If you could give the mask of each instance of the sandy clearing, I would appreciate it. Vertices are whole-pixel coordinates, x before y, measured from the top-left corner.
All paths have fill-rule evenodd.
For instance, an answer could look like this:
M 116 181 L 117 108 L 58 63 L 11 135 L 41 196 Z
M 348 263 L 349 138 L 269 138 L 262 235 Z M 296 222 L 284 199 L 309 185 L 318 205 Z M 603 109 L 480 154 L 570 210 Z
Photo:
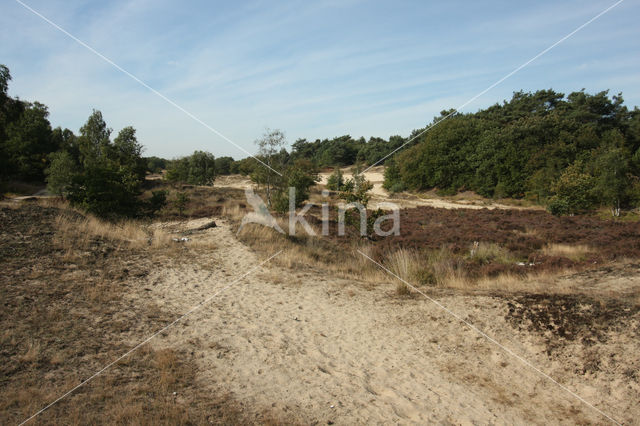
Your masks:
M 155 345 L 182 346 L 192 350 L 200 368 L 199 380 L 203 386 L 230 392 L 250 410 L 257 412 L 268 408 L 306 423 L 369 424 L 422 424 L 429 423 L 486 424 L 607 423 L 605 419 L 560 388 L 514 359 L 424 299 L 399 300 L 392 297 L 393 285 L 389 282 L 371 290 L 357 282 L 336 278 L 313 271 L 293 272 L 265 264 L 255 273 L 241 280 L 187 320 L 160 338 Z M 637 389 L 597 376 L 587 378 L 576 373 L 570 357 L 550 359 L 540 338 L 513 329 L 504 319 L 507 306 L 504 300 L 491 297 L 446 296 L 439 298 L 441 302 L 502 342 L 605 411 L 628 421 L 638 417 L 640 410 L 633 402 L 639 394 Z M 190 238 L 215 241 L 217 248 L 203 253 L 190 264 L 155 270 L 147 278 L 146 290 L 133 294 L 132 299 L 150 298 L 178 315 L 222 288 L 262 260 L 237 240 L 224 220 L 215 217 L 218 227 L 194 234 Z M 612 339 L 611 352 L 638 353 L 638 342 L 633 339 Z M 209 219 L 168 224 L 167 229 L 194 229 Z

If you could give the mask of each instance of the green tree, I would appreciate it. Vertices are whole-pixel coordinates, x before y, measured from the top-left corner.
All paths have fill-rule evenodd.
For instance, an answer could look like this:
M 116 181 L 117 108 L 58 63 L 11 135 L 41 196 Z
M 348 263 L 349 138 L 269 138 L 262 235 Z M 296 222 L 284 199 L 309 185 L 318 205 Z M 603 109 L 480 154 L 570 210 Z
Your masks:
M 66 185 L 64 169 L 70 165 L 69 158 L 57 157 L 60 180 L 54 173 L 54 186 L 62 187 L 71 203 L 101 217 L 112 218 L 120 216 L 137 216 L 144 213 L 144 204 L 140 197 L 145 171 L 144 161 L 141 156 L 142 147 L 137 141 L 134 128 L 125 127 L 112 144 L 109 138 L 111 131 L 107 126 L 100 111 L 94 110 L 80 132 L 81 136 L 77 137 L 79 157 L 78 172 L 73 174 L 70 185 Z
M 78 138 L 78 144 L 81 162 L 86 166 L 93 162 L 101 162 L 109 157 L 110 143 L 110 136 L 113 130 L 108 128 L 101 112 L 94 109 L 87 121 L 80 129 L 80 135 Z
M 211 153 L 200 151 L 195 151 L 191 156 L 179 158 L 169 162 L 165 178 L 169 181 L 186 183 L 194 185 L 212 185 L 216 175 L 215 158 Z
M 330 190 L 335 191 L 339 191 L 343 189 L 344 183 L 344 177 L 342 172 L 339 167 L 336 167 L 330 176 L 328 177 L 326 187 Z
M 145 179 L 147 165 L 145 160 L 141 156 L 144 148 L 138 141 L 136 135 L 136 131 L 133 127 L 129 126 L 122 129 L 118 134 L 109 150 L 111 158 L 117 165 L 128 173 L 132 175 L 133 178 L 141 181 Z
M 309 190 L 319 179 L 317 171 L 308 159 L 299 159 L 285 169 L 283 174 L 283 178 L 277 181 L 277 186 L 274 187 L 274 208 L 280 212 L 287 212 L 290 206 L 289 188 L 295 188 L 295 207 L 300 207 L 309 197 Z
M 360 166 L 356 166 L 352 173 L 352 177 L 345 182 L 344 189 L 340 194 L 340 197 L 349 203 L 355 202 L 360 204 L 366 208 L 370 199 L 369 191 L 373 188 L 373 184 L 369 181 L 366 178 L 362 172 Z
M 139 182 L 129 180 L 129 176 L 124 174 L 112 165 L 97 162 L 93 162 L 84 169 L 82 174 L 75 175 L 70 186 L 67 190 L 67 196 L 72 204 L 78 206 L 91 213 L 101 217 L 112 219 L 122 216 L 133 217 L 139 215 L 141 204 L 139 198 L 140 193 Z
M 258 158 L 264 163 L 257 166 L 251 175 L 252 180 L 265 188 L 268 207 L 272 207 L 272 194 L 274 186 L 278 186 L 278 181 L 282 181 L 284 177 L 281 172 L 284 164 L 283 155 L 281 151 L 286 143 L 286 139 L 284 133 L 277 129 L 273 130 L 267 128 L 262 137 L 255 141 L 258 147 Z
M 386 161 L 386 167 L 384 173 L 384 177 L 383 188 L 393 193 L 400 192 L 404 190 L 404 186 L 401 175 L 400 168 L 395 159 L 393 157 Z
M 52 132 L 50 123 L 48 119 L 49 112 L 46 106 L 37 102 L 25 104 L 25 108 L 17 120 L 7 125 L 6 132 L 7 139 L 6 144 L 6 153 L 11 164 L 10 168 L 14 176 L 20 179 L 35 181 L 44 181 L 44 171 L 47 166 L 47 155 L 57 150 L 52 141 Z
M 48 189 L 53 194 L 62 196 L 66 194 L 68 189 L 72 184 L 78 167 L 73 158 L 67 151 L 60 151 L 50 155 L 50 167 L 45 171 L 47 176 L 46 180 Z
M 631 180 L 629 176 L 630 166 L 629 156 L 625 149 L 621 147 L 621 142 L 622 136 L 619 132 L 615 131 L 606 135 L 610 141 L 609 145 L 601 150 L 595 160 L 595 172 L 596 176 L 595 181 L 594 193 L 601 202 L 609 206 L 614 217 L 619 216 L 621 207 L 628 199 L 629 191 L 631 187 Z
M 216 174 L 215 161 L 215 157 L 210 153 L 202 151 L 196 151 L 189 157 L 188 164 L 189 169 L 188 176 L 188 183 L 196 185 L 212 185 L 215 179 Z
M 167 167 L 167 160 L 164 159 L 159 157 L 154 156 L 146 158 L 147 164 L 147 171 L 151 173 L 159 173 Z
M 189 195 L 185 192 L 177 192 L 176 195 L 175 205 L 179 212 L 179 216 L 183 216 L 185 210 L 187 205 L 190 200 Z
M 219 157 L 215 159 L 215 164 L 216 174 L 221 175 L 227 175 L 231 174 L 231 166 L 234 162 L 233 158 L 228 156 L 223 157 Z
M 167 199 L 168 191 L 164 190 L 157 190 L 152 192 L 152 197 L 148 200 L 147 209 L 147 216 L 153 216 L 167 205 Z
M 552 185 L 552 193 L 554 194 L 550 200 L 548 207 L 551 213 L 558 215 L 567 214 L 571 215 L 589 210 L 594 206 L 594 201 L 592 195 L 594 184 L 594 180 L 592 176 L 581 171 L 582 167 L 581 163 L 575 163 L 568 167 Z

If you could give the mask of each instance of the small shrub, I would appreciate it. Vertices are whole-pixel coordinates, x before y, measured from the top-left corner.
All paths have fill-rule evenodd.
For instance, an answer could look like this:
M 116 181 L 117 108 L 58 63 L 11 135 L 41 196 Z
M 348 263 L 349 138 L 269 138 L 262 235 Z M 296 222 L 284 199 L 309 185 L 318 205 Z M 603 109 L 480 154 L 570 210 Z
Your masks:
M 178 210 L 180 216 L 182 216 L 186 207 L 186 206 L 190 200 L 189 195 L 185 192 L 178 192 L 176 195 L 175 205 Z
M 336 168 L 332 174 L 329 177 L 326 185 L 327 189 L 335 191 L 339 191 L 343 189 L 344 182 L 344 178 L 342 173 L 340 169 Z
M 515 260 L 509 251 L 505 248 L 493 243 L 487 243 L 482 242 L 473 245 L 475 246 L 471 251 L 469 258 L 474 261 L 481 264 L 487 264 L 493 262 L 506 264 L 513 263 Z
M 417 282 L 422 285 L 433 286 L 437 284 L 437 279 L 433 271 L 430 267 L 426 267 L 428 268 L 423 268 L 419 269 L 416 273 Z
M 566 200 L 555 197 L 550 201 L 547 207 L 548 211 L 555 216 L 560 216 L 569 214 L 569 204 Z
M 404 184 L 401 182 L 397 182 L 393 184 L 392 184 L 389 190 L 392 193 L 398 193 L 403 191 L 406 189 Z
M 167 204 L 167 199 L 168 191 L 164 190 L 158 190 L 156 191 L 152 191 L 152 195 L 148 202 L 148 212 L 149 216 L 153 216 L 159 211 L 163 209 Z

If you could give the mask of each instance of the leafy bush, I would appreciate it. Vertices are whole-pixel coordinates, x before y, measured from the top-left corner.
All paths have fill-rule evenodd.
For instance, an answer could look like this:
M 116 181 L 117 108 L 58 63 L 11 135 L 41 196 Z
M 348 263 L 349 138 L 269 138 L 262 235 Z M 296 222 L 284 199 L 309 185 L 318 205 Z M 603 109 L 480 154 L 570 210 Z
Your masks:
M 168 191 L 164 190 L 158 190 L 156 191 L 152 191 L 152 197 L 148 200 L 149 208 L 148 213 L 150 216 L 154 214 L 164 208 L 167 204 L 167 199 Z
M 329 190 L 337 191 L 341 190 L 344 184 L 344 179 L 343 174 L 340 168 L 336 168 L 328 178 L 326 186 Z
M 557 197 L 552 197 L 552 198 L 547 207 L 548 211 L 555 216 L 559 216 L 566 215 L 570 213 L 569 202 L 565 199 L 561 199 Z
M 392 193 L 397 193 L 401 192 L 405 190 L 405 185 L 401 182 L 396 182 L 387 190 Z
M 581 172 L 581 163 L 577 162 L 566 169 L 556 181 L 552 184 L 552 191 L 554 194 L 548 209 L 557 212 L 552 214 L 574 214 L 586 211 L 590 209 L 594 206 L 594 200 L 592 194 L 594 186 L 594 178 L 588 174 Z
M 287 168 L 284 173 L 279 185 L 276 185 L 274 197 L 274 207 L 276 211 L 283 212 L 288 211 L 290 202 L 289 197 L 289 188 L 295 188 L 295 207 L 300 207 L 309 197 L 309 188 L 314 185 L 318 179 L 315 169 L 307 160 L 300 160 Z
M 107 165 L 91 165 L 85 169 L 84 173 L 73 176 L 72 182 L 67 191 L 67 196 L 70 202 L 99 217 L 112 218 L 123 216 L 133 217 L 139 215 L 142 204 L 138 197 L 140 195 L 139 182 L 128 173 Z

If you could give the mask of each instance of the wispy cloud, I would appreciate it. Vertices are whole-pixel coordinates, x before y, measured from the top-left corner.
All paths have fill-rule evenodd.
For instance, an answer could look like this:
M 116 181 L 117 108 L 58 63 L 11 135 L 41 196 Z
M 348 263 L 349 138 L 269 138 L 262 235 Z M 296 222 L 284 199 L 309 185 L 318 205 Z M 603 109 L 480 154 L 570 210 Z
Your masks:
M 118 1 L 105 3 L 32 0 L 30 4 L 107 56 L 181 104 L 249 150 L 265 125 L 285 129 L 290 139 L 326 137 L 349 133 L 355 136 L 403 134 L 422 126 L 443 109 L 456 106 L 609 4 L 601 0 L 561 3 L 546 1 L 528 5 L 501 2 L 457 3 L 319 2 L 254 2 L 239 3 L 199 1 L 186 4 L 167 0 Z M 245 155 L 189 120 L 148 91 L 18 6 L 7 2 L 0 17 L 0 61 L 9 66 L 15 79 L 10 92 L 23 98 L 40 100 L 50 106 L 52 123 L 77 130 L 93 108 L 101 109 L 113 128 L 134 124 L 149 154 L 173 156 L 204 148 L 218 155 Z M 566 92 L 579 89 L 600 90 L 607 84 L 615 91 L 624 91 L 628 104 L 640 104 L 639 53 L 640 30 L 634 20 L 640 10 L 638 4 L 626 3 L 506 83 L 469 105 L 470 110 L 498 102 L 516 90 L 550 88 Z

